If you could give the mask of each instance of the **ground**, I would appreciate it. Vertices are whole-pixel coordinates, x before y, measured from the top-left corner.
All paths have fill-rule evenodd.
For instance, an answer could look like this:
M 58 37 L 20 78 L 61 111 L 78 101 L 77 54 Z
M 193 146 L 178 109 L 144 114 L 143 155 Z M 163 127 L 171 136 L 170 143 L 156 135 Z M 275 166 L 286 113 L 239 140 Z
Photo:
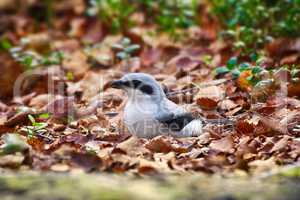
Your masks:
M 25 1 L 12 0 L 0 3 L 0 165 L 1 169 L 0 192 L 3 199 L 197 199 L 296 199 L 299 194 L 299 175 L 300 81 L 300 59 L 298 13 L 300 6 L 297 1 L 290 1 L 284 5 L 279 2 L 271 5 L 262 1 L 200 1 L 192 0 L 187 4 L 175 2 L 169 4 L 164 1 L 135 1 L 131 4 L 128 0 L 104 1 L 65 0 Z M 163 87 L 168 98 L 205 121 L 203 134 L 197 137 L 177 138 L 169 136 L 158 136 L 154 138 L 139 138 L 132 136 L 123 124 L 123 111 L 127 98 L 124 92 L 110 87 L 111 82 L 130 72 L 141 72 L 151 74 Z M 214 124 L 215 119 L 225 123 Z

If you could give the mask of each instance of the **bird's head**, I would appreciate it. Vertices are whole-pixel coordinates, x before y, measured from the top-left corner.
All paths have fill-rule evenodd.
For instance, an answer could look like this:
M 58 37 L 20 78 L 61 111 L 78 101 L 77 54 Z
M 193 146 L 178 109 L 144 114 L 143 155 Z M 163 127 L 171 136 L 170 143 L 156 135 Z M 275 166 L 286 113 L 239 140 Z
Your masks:
M 129 73 L 125 75 L 120 79 L 115 81 L 113 81 L 111 85 L 113 88 L 122 89 L 127 92 L 129 98 L 144 97 L 150 99 L 160 99 L 164 97 L 165 97 L 164 91 L 160 85 L 151 75 L 143 73 Z

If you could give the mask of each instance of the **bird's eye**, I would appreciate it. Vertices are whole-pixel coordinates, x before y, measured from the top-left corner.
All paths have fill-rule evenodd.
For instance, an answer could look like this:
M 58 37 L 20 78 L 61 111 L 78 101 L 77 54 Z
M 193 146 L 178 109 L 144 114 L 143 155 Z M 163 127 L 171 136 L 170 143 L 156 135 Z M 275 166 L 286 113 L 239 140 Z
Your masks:
M 145 85 L 147 84 L 143 85 L 140 87 L 139 86 L 140 91 L 141 91 L 146 94 L 150 95 L 154 93 L 152 92 L 154 92 L 152 87 L 149 85 Z
M 142 84 L 142 82 L 138 80 L 132 80 L 131 83 L 134 88 L 139 88 Z

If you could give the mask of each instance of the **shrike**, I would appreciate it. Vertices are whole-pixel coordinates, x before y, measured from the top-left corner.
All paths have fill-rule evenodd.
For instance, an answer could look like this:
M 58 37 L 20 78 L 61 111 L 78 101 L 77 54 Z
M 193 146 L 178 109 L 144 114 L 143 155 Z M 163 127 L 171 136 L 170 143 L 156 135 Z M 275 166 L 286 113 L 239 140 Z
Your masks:
M 201 134 L 203 124 L 201 119 L 197 119 L 190 113 L 185 111 L 184 109 L 168 99 L 159 83 L 150 75 L 142 73 L 128 73 L 119 80 L 112 82 L 112 87 L 115 88 L 122 89 L 127 93 L 128 97 L 124 112 L 124 122 L 131 134 L 145 138 L 151 138 L 160 135 L 171 135 L 177 137 L 182 137 L 197 136 Z
M 177 137 L 182 137 L 197 136 L 202 134 L 202 129 L 203 123 L 201 119 L 194 118 L 191 113 L 185 111 L 184 109 L 168 99 L 161 86 L 152 76 L 144 73 L 128 73 L 119 80 L 112 82 L 111 86 L 114 88 L 122 89 L 128 94 L 128 100 L 124 110 L 124 122 L 130 133 L 139 137 L 150 138 L 160 135 L 169 135 Z

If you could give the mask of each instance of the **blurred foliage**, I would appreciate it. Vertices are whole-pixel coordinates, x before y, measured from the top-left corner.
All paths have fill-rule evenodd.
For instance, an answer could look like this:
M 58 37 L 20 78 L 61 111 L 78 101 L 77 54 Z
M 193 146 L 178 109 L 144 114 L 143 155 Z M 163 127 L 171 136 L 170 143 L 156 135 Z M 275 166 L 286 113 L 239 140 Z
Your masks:
M 169 33 L 172 37 L 176 39 L 180 36 L 180 32 L 178 32 L 178 29 L 185 29 L 197 24 L 196 17 L 197 13 L 197 9 L 199 1 L 195 0 L 171 0 L 167 1 L 163 0 L 154 1 L 148 0 L 137 0 L 140 2 L 147 8 L 149 15 L 146 17 L 150 18 L 152 17 L 154 21 L 158 26 L 158 31 L 163 31 Z M 155 14 L 153 17 L 153 13 Z
M 86 13 L 91 16 L 98 16 L 105 24 L 110 26 L 112 32 L 116 33 L 134 25 L 130 18 L 131 14 L 140 10 L 145 11 L 147 21 L 154 21 L 158 26 L 158 30 L 168 32 L 173 37 L 177 37 L 178 35 L 177 29 L 184 29 L 196 24 L 196 11 L 198 4 L 198 0 L 172 0 L 168 1 L 160 0 L 155 1 L 151 0 L 90 0 L 89 7 Z
M 87 11 L 87 14 L 91 16 L 98 16 L 108 27 L 109 25 L 111 30 L 114 34 L 124 29 L 125 27 L 130 25 L 129 16 L 133 13 L 134 9 L 134 8 L 130 2 L 126 0 L 89 0 L 90 6 Z
M 123 38 L 120 42 L 113 45 L 112 46 L 113 49 L 117 51 L 116 56 L 117 58 L 121 60 L 125 60 L 129 59 L 134 52 L 139 49 L 140 49 L 140 45 L 136 44 L 132 44 L 130 39 L 128 38 Z
M 0 51 L 6 51 L 10 49 L 11 47 L 12 49 L 12 44 L 10 42 L 7 38 L 4 38 L 0 39 Z
M 9 51 L 12 56 L 15 60 L 23 65 L 25 70 L 31 70 L 39 66 L 59 65 L 61 64 L 64 58 L 64 54 L 62 52 L 58 51 L 53 51 L 43 56 L 40 55 L 34 51 L 30 50 L 25 50 L 21 47 L 14 47 L 9 49 Z
M 264 1 L 266 0 L 212 0 L 213 11 L 218 17 L 221 22 L 226 29 L 223 33 L 224 37 L 232 39 L 236 48 L 241 49 L 245 52 L 250 52 L 254 49 L 260 48 L 274 37 L 282 36 L 295 37 L 300 36 L 300 0 L 284 0 L 280 1 L 272 0 Z
M 43 122 L 37 122 L 35 118 L 31 115 L 28 115 L 29 121 L 30 119 L 31 125 L 29 126 L 25 126 L 21 128 L 21 131 L 23 131 L 28 134 L 27 135 L 28 138 L 32 138 L 47 133 L 47 130 L 45 129 L 48 125 L 47 123 Z
M 18 152 L 23 152 L 23 151 L 28 149 L 29 147 L 27 143 L 17 134 L 13 134 L 9 133 L 10 134 L 6 134 L 3 136 L 4 140 L 4 144 L 1 145 L 0 150 L 0 154 L 12 154 Z
M 300 74 L 299 65 L 284 65 L 279 67 L 279 68 L 271 66 L 266 67 L 264 63 L 266 58 L 264 55 L 253 54 L 249 57 L 251 57 L 251 62 L 239 62 L 239 59 L 236 57 L 231 57 L 227 62 L 225 66 L 217 67 L 215 70 L 215 74 L 218 75 L 230 74 L 233 79 L 237 80 L 238 85 L 242 88 L 247 90 L 256 89 L 260 89 L 270 84 L 275 84 L 276 82 L 285 81 L 294 83 L 298 83 Z

